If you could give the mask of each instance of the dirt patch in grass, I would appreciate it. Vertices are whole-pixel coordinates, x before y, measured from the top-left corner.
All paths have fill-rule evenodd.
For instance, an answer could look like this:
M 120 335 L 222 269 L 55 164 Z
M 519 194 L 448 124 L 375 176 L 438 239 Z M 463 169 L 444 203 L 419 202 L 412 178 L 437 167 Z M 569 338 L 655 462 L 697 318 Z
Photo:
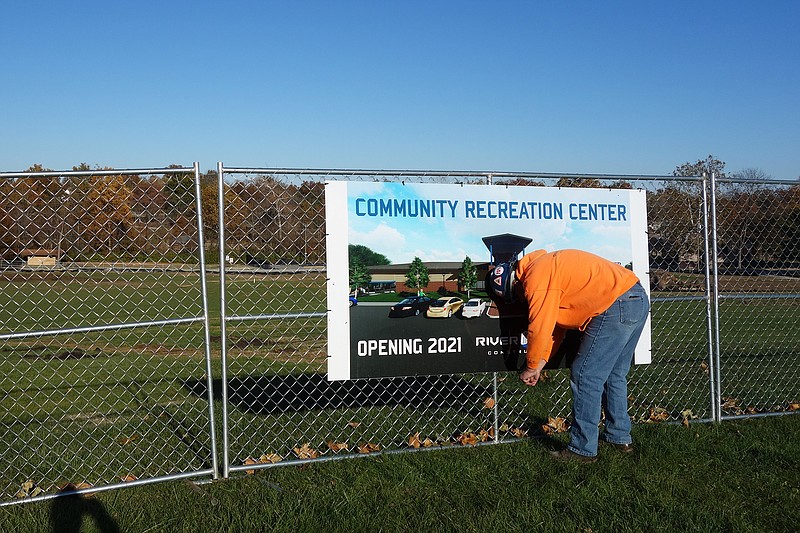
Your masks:
M 100 349 L 96 349 L 88 351 L 81 348 L 75 348 L 59 350 L 55 350 L 47 347 L 33 347 L 31 348 L 24 348 L 25 352 L 22 357 L 26 359 L 70 360 L 75 360 L 89 358 L 110 357 L 110 354 L 104 354 Z
M 300 342 L 294 337 L 286 338 L 282 337 L 270 338 L 262 338 L 256 337 L 250 338 L 242 337 L 231 341 L 230 346 L 232 356 L 241 355 L 252 355 L 256 353 L 263 354 L 264 358 L 276 362 L 301 362 L 305 363 L 323 360 L 327 357 L 326 348 L 317 344 Z
M 755 275 L 751 276 L 739 275 L 720 275 L 718 280 L 720 292 L 745 292 L 768 293 L 800 293 L 800 278 L 770 275 Z M 651 286 L 654 291 L 701 292 L 705 290 L 705 279 L 703 274 L 680 273 L 654 270 L 651 274 Z

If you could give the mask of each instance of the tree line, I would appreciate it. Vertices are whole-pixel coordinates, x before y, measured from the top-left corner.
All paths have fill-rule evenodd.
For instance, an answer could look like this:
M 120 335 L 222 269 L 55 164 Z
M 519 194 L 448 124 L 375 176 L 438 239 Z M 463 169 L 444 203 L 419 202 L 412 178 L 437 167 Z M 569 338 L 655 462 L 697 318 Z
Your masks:
M 350 244 L 348 248 L 349 266 L 349 278 L 350 290 L 357 294 L 359 290 L 367 289 L 372 279 L 367 267 L 372 266 L 388 265 L 392 263 L 385 256 L 374 251 L 363 245 L 356 245 Z M 430 274 L 428 269 L 419 257 L 414 257 L 405 273 L 405 286 L 420 294 L 430 284 Z M 465 256 L 456 275 L 460 289 L 466 291 L 468 296 L 477 283 L 477 268 L 469 256 Z
M 767 269 L 800 268 L 800 180 L 777 185 L 762 170 L 751 168 L 728 174 L 725 169 L 726 163 L 709 154 L 707 158 L 678 165 L 671 174 L 677 178 L 694 177 L 713 174 L 719 180 L 716 197 L 717 245 L 721 271 L 731 273 L 751 274 Z M 711 223 L 710 213 L 704 211 L 702 182 L 698 181 L 685 181 L 664 181 L 662 186 L 648 192 L 647 201 L 648 231 L 651 268 L 672 271 L 700 272 L 704 267 L 706 223 Z M 555 187 L 610 188 L 630 189 L 634 185 L 624 179 L 609 183 L 593 178 L 579 178 L 566 177 L 556 180 Z M 544 182 L 523 178 L 503 182 L 509 185 L 544 186 Z
M 87 261 L 98 258 L 126 258 L 148 260 L 195 260 L 198 247 L 196 201 L 193 174 L 184 170 L 155 175 L 121 175 L 106 167 L 90 168 L 83 163 L 72 170 L 93 172 L 86 176 L 48 177 L 35 176 L 0 180 L 0 259 L 14 259 L 25 249 L 53 249 L 62 261 Z M 226 249 L 234 262 L 260 265 L 284 262 L 323 264 L 325 260 L 325 228 L 324 183 L 317 181 L 288 182 L 282 177 L 260 175 L 223 184 Z M 761 171 L 750 169 L 727 175 L 724 162 L 712 157 L 676 166 L 673 175 L 679 177 L 714 172 L 719 179 L 733 178 L 737 181 L 721 183 L 716 196 L 719 254 L 725 269 L 745 273 L 764 268 L 797 267 L 800 238 L 800 184 L 772 185 Z M 704 230 L 703 191 L 699 181 L 659 181 L 660 186 L 648 192 L 648 227 L 652 268 L 697 271 L 703 267 Z M 215 170 L 201 175 L 199 191 L 208 261 L 214 262 L 219 236 L 218 182 Z M 597 179 L 562 178 L 554 184 L 563 187 L 632 188 L 632 184 L 623 180 L 610 184 Z M 519 178 L 502 184 L 536 186 L 544 182 Z M 382 263 L 373 256 L 360 261 L 364 267 Z M 46 171 L 40 164 L 30 167 L 29 172 Z
M 0 259 L 12 260 L 28 249 L 43 249 L 56 253 L 62 261 L 86 261 L 102 259 L 183 260 L 194 261 L 198 250 L 197 201 L 193 174 L 185 171 L 155 175 L 123 175 L 114 173 L 114 169 L 101 167 L 92 169 L 84 164 L 72 168 L 76 171 L 92 171 L 90 176 L 34 176 L 0 180 Z M 226 245 L 235 261 L 269 263 L 292 262 L 323 263 L 325 259 L 324 242 L 324 184 L 311 181 L 294 184 L 285 183 L 271 176 L 257 176 L 252 179 L 234 181 L 223 186 Z M 203 230 L 207 251 L 213 253 L 217 249 L 219 236 L 218 180 L 216 171 L 209 171 L 200 177 L 200 203 L 202 207 Z M 27 170 L 32 173 L 48 171 L 38 164 Z

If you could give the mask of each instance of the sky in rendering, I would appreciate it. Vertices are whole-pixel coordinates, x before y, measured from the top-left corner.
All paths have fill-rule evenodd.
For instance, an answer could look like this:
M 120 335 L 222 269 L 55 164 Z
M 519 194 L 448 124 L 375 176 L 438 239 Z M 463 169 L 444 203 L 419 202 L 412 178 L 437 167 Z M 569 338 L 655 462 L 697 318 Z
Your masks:
M 491 253 L 482 238 L 505 234 L 511 234 L 532 240 L 524 251 L 575 248 L 592 252 L 624 265 L 633 262 L 635 240 L 642 247 L 646 241 L 644 218 L 644 198 L 632 199 L 643 192 L 628 190 L 564 189 L 545 187 L 492 187 L 433 184 L 357 182 L 348 184 L 348 200 L 347 213 L 336 211 L 330 215 L 329 227 L 348 216 L 348 244 L 361 244 L 385 256 L 393 263 L 410 263 L 416 256 L 424 262 L 461 262 L 467 255 L 474 261 L 491 261 Z

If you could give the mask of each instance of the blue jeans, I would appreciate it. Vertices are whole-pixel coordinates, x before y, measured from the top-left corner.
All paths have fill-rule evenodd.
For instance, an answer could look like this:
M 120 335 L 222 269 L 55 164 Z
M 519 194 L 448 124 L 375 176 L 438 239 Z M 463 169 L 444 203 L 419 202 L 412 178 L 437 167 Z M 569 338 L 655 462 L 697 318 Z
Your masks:
M 633 358 L 635 348 L 645 324 L 650 308 L 649 300 L 643 287 L 638 283 L 618 298 L 609 309 L 592 319 L 585 330 L 576 357 L 570 367 L 570 381 L 573 398 L 573 418 L 568 449 L 580 455 L 593 456 L 597 454 L 601 408 L 605 410 L 605 427 L 603 439 L 615 444 L 631 444 L 631 421 L 628 414 L 627 389 L 627 377 Z

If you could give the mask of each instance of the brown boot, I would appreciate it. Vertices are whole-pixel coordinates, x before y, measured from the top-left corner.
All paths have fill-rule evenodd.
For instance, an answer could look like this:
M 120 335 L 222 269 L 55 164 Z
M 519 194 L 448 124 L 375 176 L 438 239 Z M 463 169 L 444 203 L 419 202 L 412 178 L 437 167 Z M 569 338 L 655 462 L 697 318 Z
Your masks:
M 620 452 L 627 453 L 631 453 L 634 451 L 634 447 L 632 443 L 623 444 L 613 443 L 603 440 L 600 441 L 604 445 L 612 447 Z
M 563 462 L 592 463 L 596 462 L 598 458 L 597 456 L 586 456 L 575 453 L 566 448 L 561 450 L 549 452 L 552 457 L 557 460 Z

